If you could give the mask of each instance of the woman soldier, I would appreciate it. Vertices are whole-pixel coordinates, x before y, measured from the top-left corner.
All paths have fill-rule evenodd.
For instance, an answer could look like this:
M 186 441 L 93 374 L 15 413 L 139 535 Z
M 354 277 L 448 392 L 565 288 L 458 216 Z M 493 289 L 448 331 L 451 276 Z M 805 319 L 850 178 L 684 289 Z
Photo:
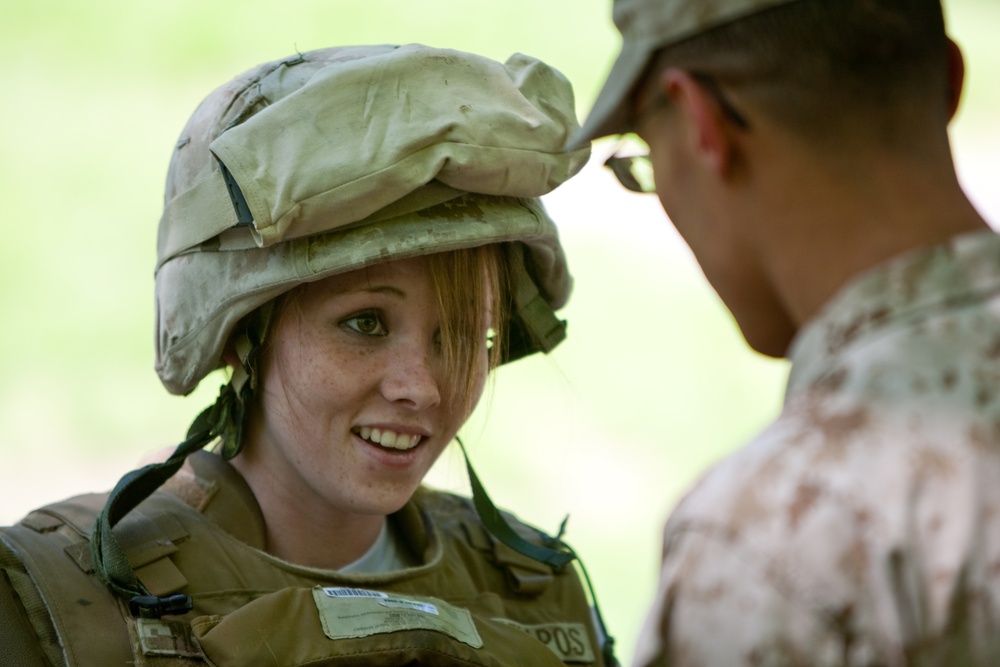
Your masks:
M 475 407 L 490 368 L 532 352 L 552 349 L 565 333 L 554 313 L 568 298 L 571 283 L 556 230 L 537 199 L 574 174 L 588 158 L 586 150 L 566 155 L 559 150 L 576 126 L 571 87 L 560 74 L 537 60 L 516 54 L 503 64 L 466 53 L 410 45 L 330 48 L 259 66 L 216 90 L 195 111 L 173 153 L 159 233 L 156 279 L 157 372 L 169 392 L 184 395 L 217 366 L 232 367 L 231 380 L 172 455 L 126 475 L 110 494 L 83 496 L 45 507 L 0 533 L 0 663 L 26 665 L 417 665 L 501 665 L 610 664 L 609 640 L 563 544 L 495 510 L 471 471 L 473 500 L 422 488 L 422 478 Z

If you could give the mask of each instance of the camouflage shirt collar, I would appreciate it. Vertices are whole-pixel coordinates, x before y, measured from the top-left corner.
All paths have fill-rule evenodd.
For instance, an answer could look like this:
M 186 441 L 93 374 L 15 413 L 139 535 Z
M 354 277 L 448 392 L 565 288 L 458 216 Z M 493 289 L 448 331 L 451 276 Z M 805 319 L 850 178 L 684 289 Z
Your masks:
M 792 367 L 785 400 L 813 385 L 836 368 L 838 357 L 884 333 L 931 313 L 978 301 L 988 294 L 1000 292 L 1000 237 L 993 230 L 960 235 L 943 244 L 907 252 L 875 267 L 851 281 L 834 296 L 813 320 L 802 328 L 790 348 Z

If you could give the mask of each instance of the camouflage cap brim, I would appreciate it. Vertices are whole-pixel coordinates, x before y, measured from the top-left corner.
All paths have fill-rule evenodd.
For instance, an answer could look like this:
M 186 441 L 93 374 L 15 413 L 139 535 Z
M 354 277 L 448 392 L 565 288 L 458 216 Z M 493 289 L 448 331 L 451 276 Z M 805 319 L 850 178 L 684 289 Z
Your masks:
M 623 133 L 628 130 L 629 98 L 652 57 L 658 50 L 724 24 L 796 0 L 615 0 L 613 8 L 614 21 L 623 38 L 621 52 L 613 66 L 597 99 L 581 130 L 574 134 L 566 145 L 566 150 L 576 150 L 587 142 L 604 136 Z
M 630 96 L 652 55 L 658 47 L 656 42 L 642 42 L 638 40 L 624 43 L 621 53 L 615 62 L 595 103 L 582 128 L 574 133 L 564 148 L 568 151 L 575 151 L 585 146 L 594 139 L 627 132 L 630 112 Z

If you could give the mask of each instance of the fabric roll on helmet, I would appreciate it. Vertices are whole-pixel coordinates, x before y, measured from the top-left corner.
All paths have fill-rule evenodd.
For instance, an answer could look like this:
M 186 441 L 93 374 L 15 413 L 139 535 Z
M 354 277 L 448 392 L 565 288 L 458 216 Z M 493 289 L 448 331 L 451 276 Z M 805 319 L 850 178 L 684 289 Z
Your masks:
M 502 63 L 471 54 L 414 44 L 403 46 L 364 46 L 323 49 L 260 65 L 215 90 L 198 106 L 177 143 L 168 172 L 164 211 L 160 222 L 156 274 L 156 370 L 167 390 L 187 395 L 211 371 L 223 365 L 226 346 L 232 344 L 241 363 L 213 406 L 201 414 L 170 458 L 129 473 L 117 485 L 97 522 L 90 550 L 96 571 L 113 592 L 131 601 L 138 614 L 174 613 L 183 602 L 148 597 L 125 558 L 112 531 L 116 523 L 179 469 L 187 455 L 220 438 L 227 458 L 240 450 L 244 408 L 254 388 L 254 357 L 261 341 L 233 336 L 238 324 L 267 310 L 274 299 L 297 285 L 380 262 L 500 242 L 510 243 L 511 310 L 505 361 L 538 351 L 549 351 L 563 339 L 565 326 L 553 313 L 567 301 L 572 284 L 556 228 L 538 199 L 575 174 L 589 158 L 589 146 L 567 153 L 561 148 L 578 128 L 571 86 L 560 73 L 538 60 L 517 53 Z M 556 568 L 576 557 L 557 537 L 550 550 L 524 541 L 501 519 L 469 465 L 474 500 L 487 527 L 503 542 Z

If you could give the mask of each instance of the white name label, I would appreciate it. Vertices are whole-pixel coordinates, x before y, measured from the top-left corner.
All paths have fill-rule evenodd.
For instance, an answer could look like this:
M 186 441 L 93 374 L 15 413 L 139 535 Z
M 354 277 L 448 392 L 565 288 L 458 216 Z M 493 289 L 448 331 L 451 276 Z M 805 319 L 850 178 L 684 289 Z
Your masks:
M 469 611 L 451 605 L 439 599 L 420 596 L 389 594 L 384 592 L 349 588 L 316 588 L 312 590 L 325 635 L 331 639 L 343 639 L 364 637 L 376 634 L 412 630 L 431 630 L 443 633 L 474 648 L 481 648 L 483 643 Z

